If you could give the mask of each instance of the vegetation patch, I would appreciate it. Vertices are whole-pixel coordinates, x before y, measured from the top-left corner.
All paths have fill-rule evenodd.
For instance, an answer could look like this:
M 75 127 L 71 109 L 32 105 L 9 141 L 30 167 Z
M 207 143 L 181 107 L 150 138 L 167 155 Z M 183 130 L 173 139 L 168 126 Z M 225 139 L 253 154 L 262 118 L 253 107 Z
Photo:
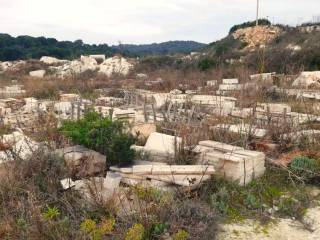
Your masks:
M 68 121 L 64 122 L 60 130 L 64 135 L 72 139 L 74 143 L 82 145 L 101 153 L 107 156 L 107 165 L 110 166 L 115 165 L 124 166 L 132 163 L 135 153 L 130 147 L 135 143 L 135 139 L 132 135 L 128 133 L 124 123 L 120 121 L 114 121 L 110 118 L 106 118 L 95 112 L 91 111 L 84 116 L 84 118 L 78 121 Z

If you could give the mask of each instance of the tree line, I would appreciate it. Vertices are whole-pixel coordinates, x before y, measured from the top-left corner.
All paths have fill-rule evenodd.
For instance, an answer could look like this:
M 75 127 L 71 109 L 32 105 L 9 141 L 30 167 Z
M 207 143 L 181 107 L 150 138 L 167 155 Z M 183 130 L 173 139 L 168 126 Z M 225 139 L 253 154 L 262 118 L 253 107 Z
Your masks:
M 23 36 L 13 37 L 8 34 L 0 34 L 0 61 L 9 61 L 31 59 L 37 59 L 43 56 L 50 56 L 55 57 L 61 59 L 72 59 L 80 57 L 80 55 L 95 54 L 104 54 L 110 56 L 114 54 L 116 50 L 111 49 L 107 44 L 98 44 L 100 45 L 92 44 L 92 45 L 83 43 L 83 40 L 69 41 L 59 41 L 54 38 Z

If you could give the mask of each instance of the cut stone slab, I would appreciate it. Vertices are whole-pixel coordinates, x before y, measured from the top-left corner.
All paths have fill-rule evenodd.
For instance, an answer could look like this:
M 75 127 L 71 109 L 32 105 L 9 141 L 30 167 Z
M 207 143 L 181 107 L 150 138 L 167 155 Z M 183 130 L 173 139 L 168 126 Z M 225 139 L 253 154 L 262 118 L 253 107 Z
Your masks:
M 219 91 L 239 91 L 243 89 L 243 84 L 220 84 L 219 87 Z
M 218 81 L 216 80 L 211 80 L 206 82 L 208 87 L 213 87 L 217 85 L 218 83 Z
M 37 71 L 33 71 L 29 72 L 29 75 L 32 77 L 39 78 L 43 78 L 46 73 L 46 71 L 44 70 L 35 70 Z
M 222 82 L 223 84 L 230 85 L 239 84 L 239 80 L 237 79 L 223 79 Z
M 57 150 L 56 149 L 56 154 L 64 158 L 71 175 L 72 179 L 78 179 L 100 175 L 105 173 L 106 167 L 106 156 L 92 150 L 86 148 L 82 146 L 75 146 Z
M 217 129 L 224 130 L 234 133 L 237 133 L 243 135 L 249 135 L 253 136 L 257 138 L 262 138 L 266 136 L 267 132 L 267 130 L 258 128 L 256 126 L 252 126 L 248 124 L 237 124 L 233 125 L 227 124 L 220 124 L 218 125 L 213 127 L 213 129 Z
M 308 139 L 313 140 L 317 137 L 315 136 L 320 136 L 320 130 L 300 130 L 302 131 L 292 132 L 294 133 L 284 134 L 283 137 L 284 139 L 288 139 L 290 138 L 295 139 L 299 139 L 303 137 L 307 137 Z
M 171 90 L 170 93 L 172 95 L 178 95 L 182 94 L 182 91 L 177 89 L 173 89 L 175 90 Z
M 149 138 L 148 139 L 146 144 L 145 147 L 146 150 L 151 151 L 156 150 L 154 151 L 170 154 L 174 154 L 175 152 L 175 146 L 178 148 L 182 141 L 183 140 L 179 137 L 172 136 L 154 132 L 155 133 L 151 133 Z
M 109 171 L 106 177 L 107 178 L 97 178 L 97 177 L 84 180 L 80 180 L 73 182 L 71 182 L 72 187 L 76 190 L 78 191 L 90 201 L 95 202 L 101 203 L 105 203 L 113 198 L 118 194 L 119 188 L 120 183 L 122 178 L 119 174 L 110 172 L 109 174 Z M 68 187 L 69 181 L 70 180 L 64 180 L 61 183 L 65 185 L 62 185 Z
M 48 56 L 45 56 L 41 57 L 40 61 L 46 64 L 50 65 L 54 64 L 65 63 L 69 61 L 65 60 L 61 60 L 53 57 Z
M 269 108 L 270 113 L 285 113 L 283 112 L 290 113 L 291 111 L 291 107 L 289 105 L 280 103 L 259 103 L 258 106 L 257 111 L 262 111 L 267 112 Z
M 206 181 L 210 180 L 212 176 L 208 175 L 148 175 L 147 178 L 158 181 L 163 182 L 170 184 L 178 185 L 184 187 L 190 187 L 194 188 L 197 187 Z
M 243 148 L 241 147 L 231 145 L 219 142 L 213 141 L 200 141 L 199 144 L 201 146 L 210 147 L 208 148 L 213 148 L 214 150 L 218 150 L 222 152 L 232 152 L 236 150 L 243 150 Z
M 64 190 L 66 190 L 76 186 L 76 181 L 75 183 L 72 179 L 68 178 L 66 179 L 64 179 L 60 181 L 61 184 Z
M 250 79 L 253 81 L 257 82 L 268 83 L 272 84 L 273 82 L 273 75 L 274 77 L 276 73 L 264 73 L 260 74 L 255 74 L 250 76 Z
M 265 154 L 261 152 L 249 151 L 242 148 L 222 143 L 211 141 L 202 141 L 193 151 L 198 154 L 198 158 L 197 162 L 203 164 L 209 164 L 213 165 L 217 175 L 225 177 L 230 180 L 236 182 L 241 185 L 245 185 L 251 182 L 254 178 L 259 177 L 263 175 L 265 171 Z
M 194 165 L 184 165 L 186 166 L 180 165 L 182 166 L 174 165 L 141 165 L 139 166 L 133 166 L 132 171 L 133 174 L 140 175 L 184 175 L 188 174 L 188 175 L 192 174 L 205 175 L 210 175 L 214 173 L 215 171 L 213 167 L 214 166 Z

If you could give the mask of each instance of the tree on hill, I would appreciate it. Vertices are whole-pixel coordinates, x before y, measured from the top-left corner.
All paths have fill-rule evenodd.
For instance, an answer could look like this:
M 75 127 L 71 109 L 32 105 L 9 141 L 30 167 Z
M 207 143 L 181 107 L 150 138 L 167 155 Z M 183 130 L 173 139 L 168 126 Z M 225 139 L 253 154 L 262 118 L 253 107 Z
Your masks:
M 229 34 L 232 34 L 233 33 L 239 29 L 251 27 L 256 26 L 256 21 L 249 21 L 241 24 L 235 25 L 230 29 Z M 259 19 L 259 25 L 268 26 L 272 25 L 271 24 L 271 22 L 267 19 Z

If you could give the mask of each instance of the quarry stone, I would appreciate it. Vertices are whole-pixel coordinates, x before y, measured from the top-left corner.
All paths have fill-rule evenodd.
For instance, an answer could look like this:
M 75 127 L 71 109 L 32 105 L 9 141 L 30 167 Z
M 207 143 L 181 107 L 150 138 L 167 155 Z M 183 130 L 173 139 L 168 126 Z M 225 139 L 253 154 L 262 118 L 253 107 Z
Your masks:
M 32 77 L 39 78 L 43 78 L 45 76 L 46 72 L 45 70 L 35 70 L 37 71 L 33 71 L 29 72 L 29 75 Z

